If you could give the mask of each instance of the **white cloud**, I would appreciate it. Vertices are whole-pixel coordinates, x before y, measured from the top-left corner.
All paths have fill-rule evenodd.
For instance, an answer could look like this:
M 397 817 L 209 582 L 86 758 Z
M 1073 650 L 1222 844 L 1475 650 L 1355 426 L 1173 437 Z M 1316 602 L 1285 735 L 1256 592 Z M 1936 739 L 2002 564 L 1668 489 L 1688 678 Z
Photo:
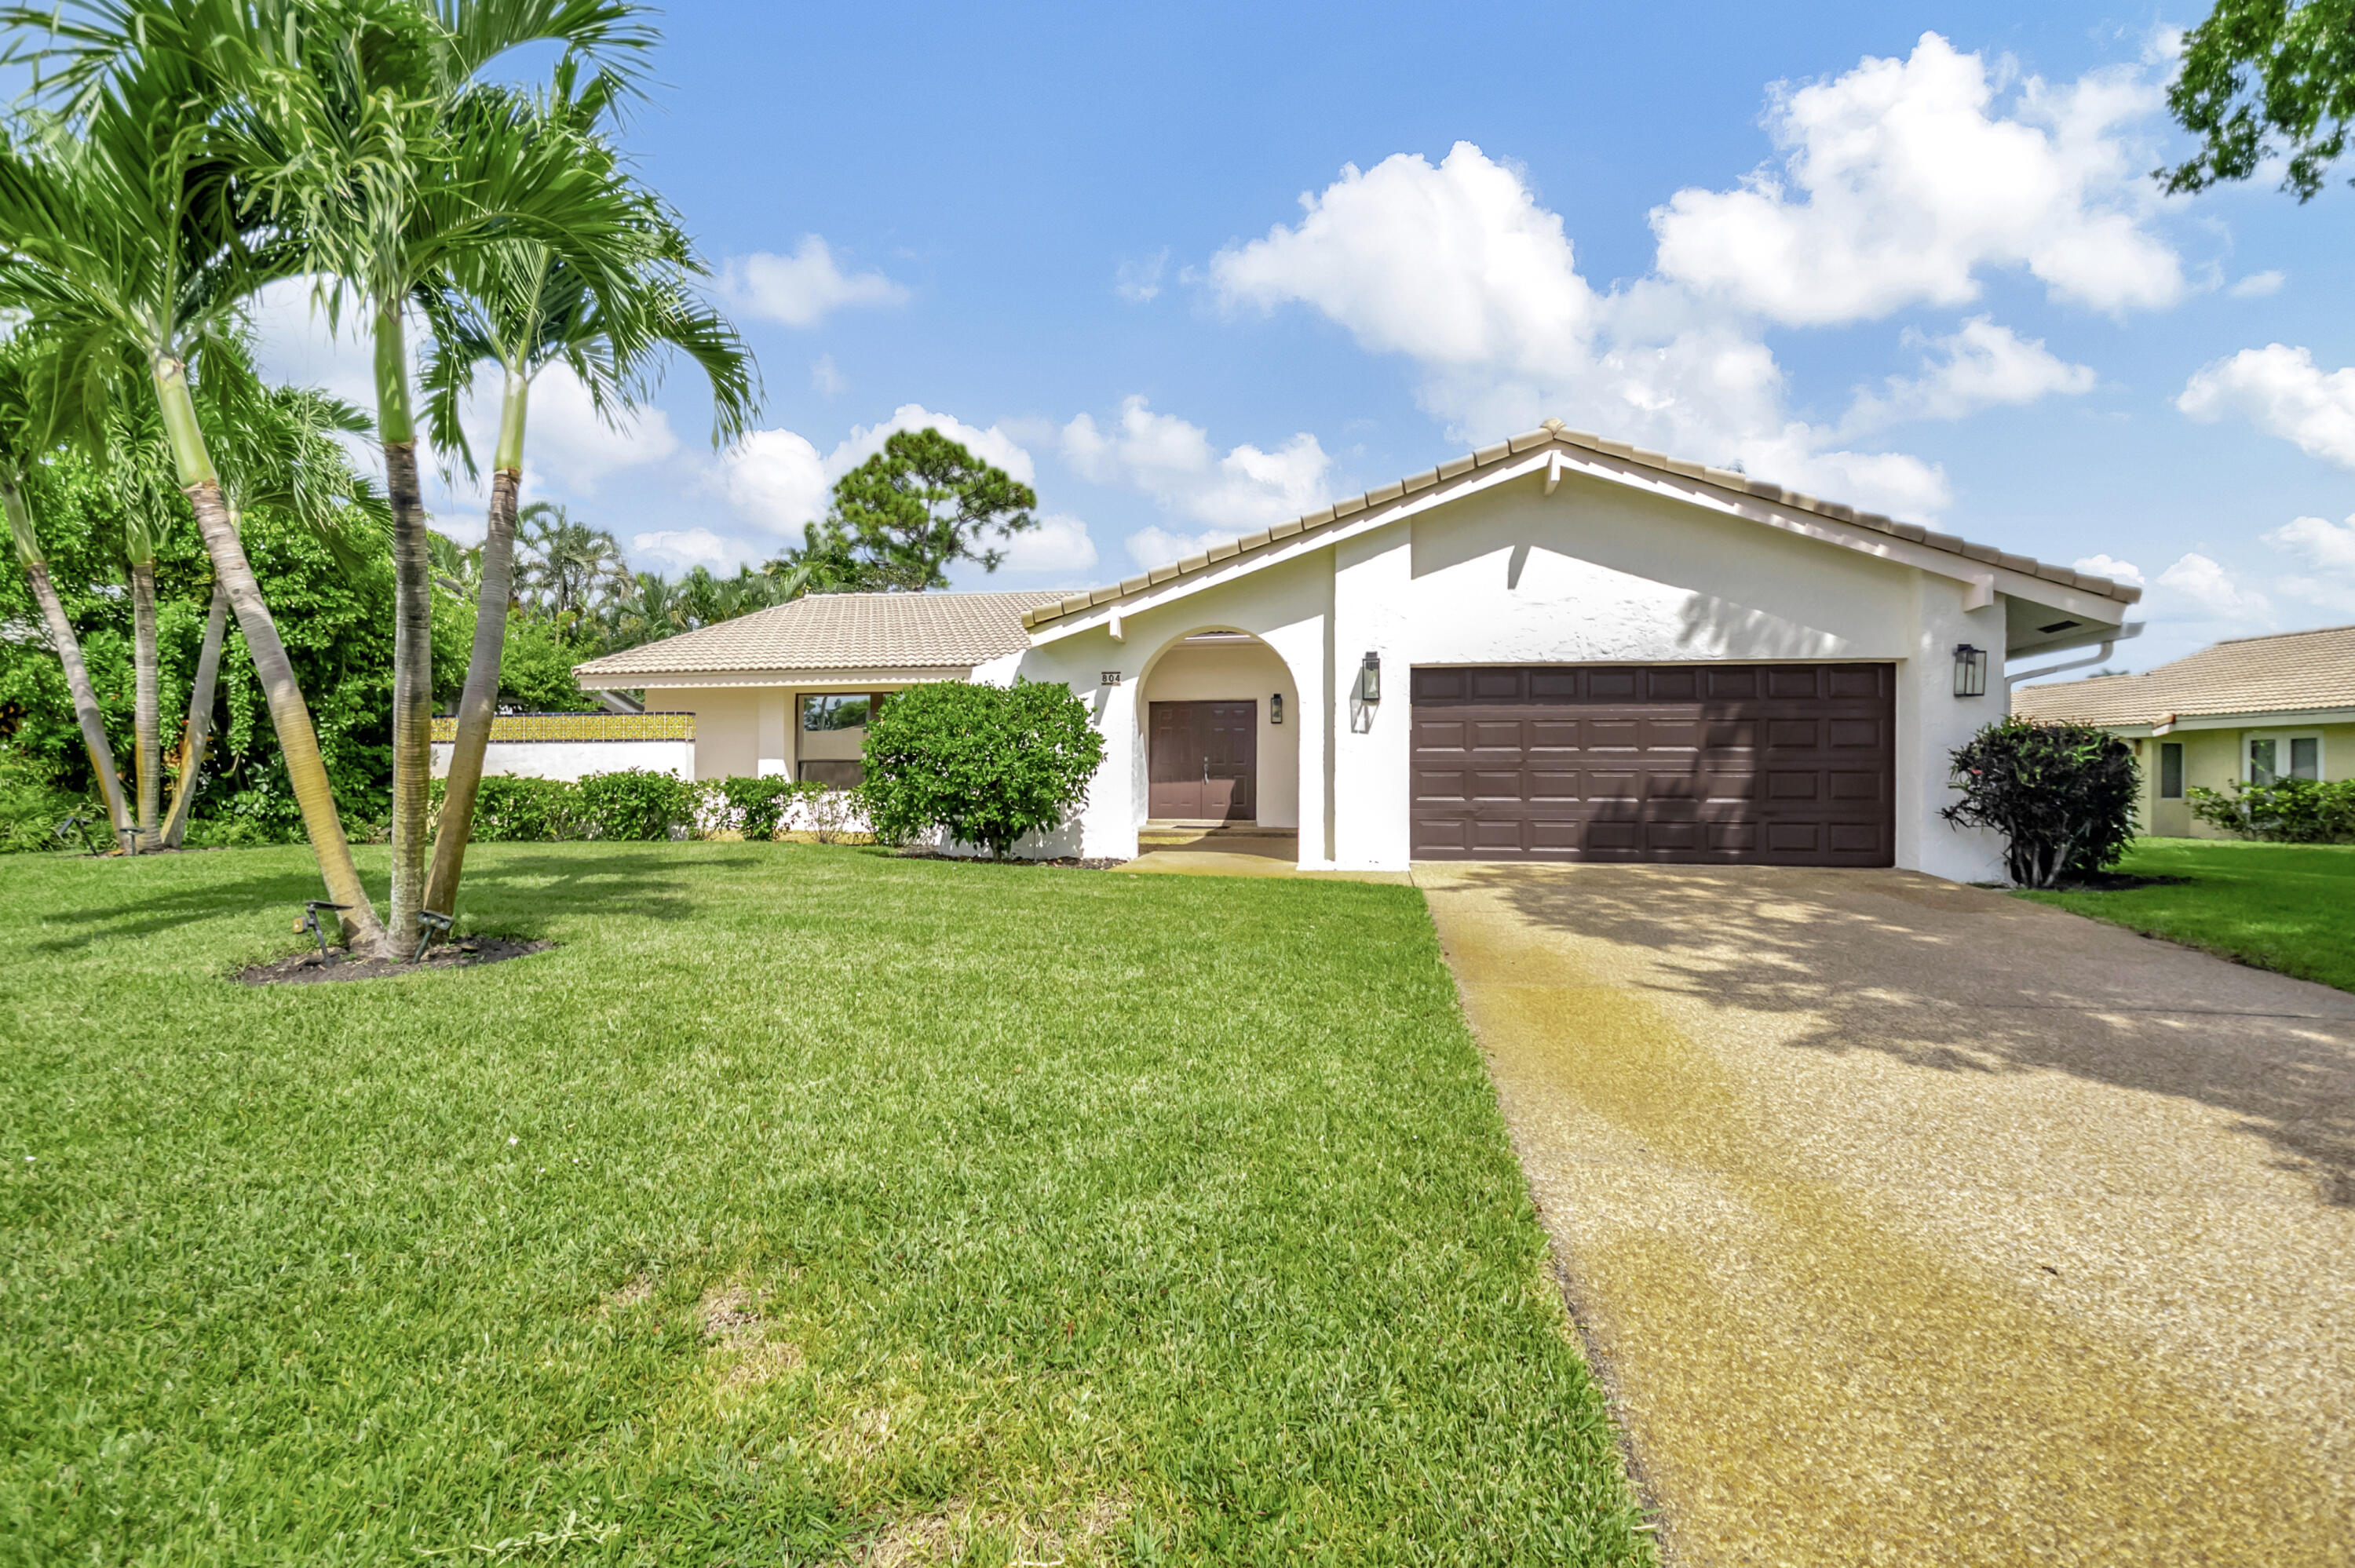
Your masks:
M 742 517 L 774 535 L 794 535 L 806 524 L 815 522 L 826 512 L 831 482 L 817 450 L 805 438 L 788 429 L 753 430 L 719 458 L 713 471 L 712 486 Z
M 719 291 L 739 311 L 798 328 L 813 327 L 835 310 L 852 307 L 896 305 L 907 300 L 908 291 L 879 271 L 844 274 L 826 240 L 812 233 L 791 256 L 762 252 L 727 260 L 720 271 Z
M 847 388 L 847 381 L 839 371 L 832 355 L 827 354 L 814 361 L 811 366 L 812 387 L 825 397 L 830 398 L 837 397 Z
M 569 369 L 559 365 L 543 371 L 532 386 L 527 429 L 525 477 L 527 487 L 584 498 L 594 494 L 597 482 L 616 471 L 665 461 L 679 450 L 680 443 L 662 408 L 648 407 L 608 423 L 599 417 L 587 389 Z M 498 396 L 496 379 L 487 379 L 483 391 L 469 398 L 464 416 L 478 463 L 487 463 L 496 442 Z
M 1093 569 L 1099 561 L 1099 553 L 1084 520 L 1066 514 L 1041 514 L 1034 528 L 1012 535 L 1000 534 L 993 543 L 1006 554 L 1000 570 L 1010 573 L 1069 575 L 1076 585 L 1078 575 Z
M 835 482 L 882 448 L 890 434 L 902 429 L 937 429 L 1023 483 L 1034 482 L 1035 464 L 1029 453 L 997 427 L 981 429 L 908 403 L 874 426 L 853 427 L 848 435 L 823 456 L 810 440 L 792 430 L 778 429 L 754 431 L 716 460 L 704 482 L 747 521 L 773 535 L 793 536 L 827 512 Z
M 2270 602 L 2263 592 L 2242 583 L 2224 566 L 2202 553 L 2186 553 L 2158 576 L 2153 586 L 2153 619 L 2166 611 L 2169 619 L 2224 623 L 2252 630 L 2262 630 L 2273 620 Z
M 1152 411 L 1144 397 L 1132 397 L 1124 401 L 1118 419 L 1108 432 L 1083 412 L 1061 429 L 1062 455 L 1081 476 L 1093 482 L 1134 488 L 1152 496 L 1169 510 L 1224 530 L 1217 537 L 1227 538 L 1308 512 L 1323 501 L 1330 461 L 1313 434 L 1300 433 L 1272 452 L 1246 443 L 1220 455 L 1210 444 L 1207 431 L 1178 418 Z
M 2319 517 L 2302 516 L 2264 535 L 2266 543 L 2298 558 L 2298 570 L 2280 579 L 2276 587 L 2281 595 L 2322 608 L 2335 616 L 2355 615 L 2355 514 L 2339 524 Z
M 2090 366 L 2068 363 L 2049 352 L 2041 340 L 2028 341 L 1983 315 L 1968 319 L 1954 334 L 1930 339 L 1910 332 L 1903 340 L 1943 355 L 1943 359 L 1924 355 L 1923 374 L 1913 377 L 1889 376 L 1883 393 L 1860 392 L 1842 429 L 1858 432 L 1912 418 L 1959 419 L 1986 408 L 2032 403 L 2048 395 L 2079 396 L 2093 390 L 2098 377 Z
M 1122 299 L 1137 303 L 1150 302 L 1162 291 L 1161 282 L 1170 251 L 1165 247 L 1149 257 L 1122 260 L 1116 268 L 1114 291 Z
M 2097 554 L 2091 556 L 2080 558 L 2073 563 L 2073 569 L 2085 574 L 2107 577 L 2118 582 L 2142 586 L 2146 580 L 2142 570 L 2133 563 L 2115 558 L 2105 554 Z
M 760 557 L 764 553 L 700 526 L 685 530 L 664 530 L 634 535 L 629 544 L 633 567 L 645 570 L 649 564 L 676 572 L 687 571 L 698 565 L 725 572 Z
M 2031 77 L 2002 105 L 1987 60 L 1926 32 L 1906 60 L 1869 58 L 1839 78 L 1773 93 L 1768 122 L 1783 160 L 1731 191 L 1680 190 L 1652 215 L 1661 274 L 1782 323 L 1821 324 L 1871 319 L 1912 304 L 1964 305 L 1979 297 L 1982 269 L 2025 268 L 2056 298 L 2111 312 L 2170 305 L 2184 293 L 2183 271 L 2173 249 L 2148 231 L 2150 154 L 2122 133 L 2160 108 L 2161 91 L 2133 67 L 2101 70 L 2059 88 Z
M 1147 568 L 1175 562 L 1236 537 L 1233 532 L 1216 529 L 1198 534 L 1168 530 L 1156 525 L 1146 527 L 1127 536 L 1124 544 L 1135 564 Z
M 2232 298 L 2257 298 L 2269 296 L 2278 291 L 2286 281 L 2286 274 L 2280 270 L 2268 270 L 2243 277 L 2229 287 L 2226 292 Z
M 1913 457 L 1833 450 L 1835 434 L 1788 416 L 1780 366 L 1752 329 L 1701 307 L 1683 288 L 1649 279 L 1605 298 L 1580 275 L 1560 216 L 1540 207 L 1518 172 L 1462 143 L 1435 167 L 1418 155 L 1395 154 L 1367 173 L 1348 167 L 1332 186 L 1303 196 L 1303 219 L 1214 257 L 1209 277 L 1229 306 L 1305 303 L 1344 326 L 1369 351 L 1406 355 L 1422 368 L 1421 401 L 1467 442 L 1531 427 L 1548 416 L 1704 461 L 1741 461 L 1748 471 L 1797 488 L 1911 514 L 1934 513 L 1949 500 L 1943 472 Z
M 2310 350 L 2275 343 L 2263 349 L 2250 349 L 2202 367 L 2192 376 L 2176 403 L 2180 411 L 2198 420 L 2216 420 L 2230 413 L 2243 416 L 2266 433 L 2292 441 L 2308 454 L 2355 470 L 2355 367 L 2325 373 L 2315 365 Z
M 998 425 L 985 429 L 961 422 L 952 416 L 933 412 L 911 402 L 899 407 L 888 418 L 871 427 L 854 427 L 849 436 L 836 447 L 826 461 L 828 484 L 881 450 L 890 435 L 903 430 L 935 429 L 1026 485 L 1036 482 L 1035 463 L 1028 451 Z

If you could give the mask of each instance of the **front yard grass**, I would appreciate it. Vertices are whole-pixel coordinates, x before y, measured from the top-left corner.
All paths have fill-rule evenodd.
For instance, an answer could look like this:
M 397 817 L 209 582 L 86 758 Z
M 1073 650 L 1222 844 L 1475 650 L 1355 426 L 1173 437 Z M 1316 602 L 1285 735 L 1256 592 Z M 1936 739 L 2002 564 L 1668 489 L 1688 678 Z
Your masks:
M 1403 888 L 945 864 L 837 846 L 481 845 L 469 856 L 467 925 L 558 940 L 556 950 L 473 971 L 327 986 L 240 987 L 228 972 L 293 949 L 290 921 L 319 886 L 304 851 L 271 849 L 107 863 L 16 856 L 0 869 L 0 1560 L 10 1563 L 1649 1562 L 1649 1542 L 1548 1269 L 1545 1244 L 1418 895 Z
M 2023 896 L 2297 977 L 2355 991 L 2355 846 L 2272 844 L 2248 842 L 2147 838 L 2137 839 L 2116 870 L 2131 876 L 2181 878 L 2178 883 L 2106 891 L 2022 892 Z

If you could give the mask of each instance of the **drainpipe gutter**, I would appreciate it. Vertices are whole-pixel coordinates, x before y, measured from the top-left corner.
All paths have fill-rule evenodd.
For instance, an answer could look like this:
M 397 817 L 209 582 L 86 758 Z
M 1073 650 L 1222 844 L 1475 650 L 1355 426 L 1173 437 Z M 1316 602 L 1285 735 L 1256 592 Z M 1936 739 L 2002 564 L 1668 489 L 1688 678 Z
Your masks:
M 2088 656 L 2014 674 L 2008 672 L 2003 677 L 2008 705 L 2013 689 L 2019 684 L 2073 670 L 2099 664 L 2108 659 L 2115 644 L 2141 634 L 2145 622 L 2120 626 L 2114 634 L 2100 642 L 2095 652 Z

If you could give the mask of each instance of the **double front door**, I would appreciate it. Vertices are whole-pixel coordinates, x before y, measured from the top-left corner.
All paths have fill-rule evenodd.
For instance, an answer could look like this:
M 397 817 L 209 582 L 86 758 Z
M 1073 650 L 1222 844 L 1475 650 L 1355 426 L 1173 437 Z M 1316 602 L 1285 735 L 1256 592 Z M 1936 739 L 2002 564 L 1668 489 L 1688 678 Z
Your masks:
M 1149 815 L 1155 819 L 1201 821 L 1255 821 L 1257 702 L 1253 701 L 1154 702 L 1150 705 Z

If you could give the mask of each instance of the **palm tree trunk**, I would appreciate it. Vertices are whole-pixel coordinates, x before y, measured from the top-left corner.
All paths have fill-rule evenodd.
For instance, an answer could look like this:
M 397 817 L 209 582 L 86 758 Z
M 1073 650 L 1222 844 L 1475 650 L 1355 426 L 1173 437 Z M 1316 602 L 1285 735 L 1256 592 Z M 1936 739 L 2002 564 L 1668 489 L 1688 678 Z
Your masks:
M 418 931 L 426 889 L 432 721 L 431 574 L 428 521 L 421 499 L 400 303 L 397 300 L 378 313 L 375 328 L 379 433 L 386 467 L 388 498 L 392 514 L 396 605 L 394 661 L 392 787 L 392 877 L 388 927 L 395 939 L 405 939 Z
M 180 848 L 192 813 L 197 779 L 205 760 L 216 690 L 219 659 L 225 640 L 228 599 L 218 581 L 211 595 L 205 634 L 192 687 L 188 716 L 181 737 L 179 768 L 172 800 L 160 831 L 165 848 Z
M 151 853 L 163 847 L 158 824 L 161 794 L 160 705 L 155 564 L 151 560 L 131 563 L 131 591 L 133 624 L 134 702 L 134 781 L 136 791 L 136 832 L 133 842 L 137 853 Z
M 453 915 L 487 744 L 494 720 L 510 589 L 528 381 L 510 373 L 505 391 L 499 443 L 495 461 L 485 539 L 481 553 L 476 621 L 425 896 L 428 908 Z
M 133 825 L 125 805 L 111 745 L 78 641 L 43 560 L 36 553 L 37 542 L 19 487 L 13 482 L 0 482 L 0 504 L 4 504 L 26 574 L 40 606 L 49 639 L 59 658 L 89 756 L 118 844 L 126 844 Z
M 308 836 L 331 900 L 346 906 L 339 916 L 346 944 L 357 952 L 389 957 L 393 951 L 362 883 L 337 811 L 314 727 L 282 639 L 260 590 L 205 445 L 187 386 L 184 364 L 159 355 L 153 367 L 166 432 L 219 586 L 236 616 L 264 694 Z

